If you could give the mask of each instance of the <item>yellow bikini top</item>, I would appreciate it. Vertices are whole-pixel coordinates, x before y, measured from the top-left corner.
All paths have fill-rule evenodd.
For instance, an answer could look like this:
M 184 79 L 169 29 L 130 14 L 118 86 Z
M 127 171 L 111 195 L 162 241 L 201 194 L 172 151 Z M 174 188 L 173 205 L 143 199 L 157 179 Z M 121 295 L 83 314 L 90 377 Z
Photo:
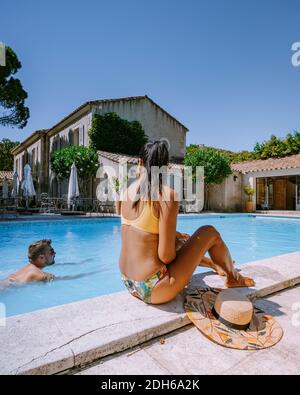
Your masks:
M 121 224 L 131 225 L 132 226 L 149 233 L 158 234 L 159 232 L 159 220 L 154 214 L 151 208 L 153 204 L 152 205 L 153 202 L 146 201 L 144 204 L 142 211 L 138 218 L 131 220 L 127 219 L 122 216 L 122 204 L 121 207 Z

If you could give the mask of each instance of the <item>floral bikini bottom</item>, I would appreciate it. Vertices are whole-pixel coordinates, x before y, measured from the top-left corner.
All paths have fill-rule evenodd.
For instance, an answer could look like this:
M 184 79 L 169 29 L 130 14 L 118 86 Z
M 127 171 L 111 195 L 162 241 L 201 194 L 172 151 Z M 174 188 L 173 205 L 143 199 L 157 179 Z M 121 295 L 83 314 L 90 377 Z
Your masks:
M 153 289 L 155 285 L 169 273 L 166 265 L 163 265 L 161 269 L 148 279 L 143 281 L 138 281 L 132 280 L 127 277 L 123 274 L 120 275 L 122 279 L 129 292 L 134 296 L 142 300 L 146 303 L 151 303 L 151 294 Z

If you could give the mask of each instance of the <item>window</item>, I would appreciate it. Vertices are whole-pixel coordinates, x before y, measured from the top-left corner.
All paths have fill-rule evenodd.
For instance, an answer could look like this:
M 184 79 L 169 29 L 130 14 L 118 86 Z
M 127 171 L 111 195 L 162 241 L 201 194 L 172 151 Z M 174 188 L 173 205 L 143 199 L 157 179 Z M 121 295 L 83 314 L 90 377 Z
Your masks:
M 106 173 L 104 173 L 105 188 L 104 191 L 105 194 L 108 194 L 108 182 L 109 182 L 108 178 L 108 174 Z
M 296 197 L 296 200 L 297 210 L 300 210 L 300 176 L 297 176 L 296 181 L 296 195 L 297 193 Z
M 31 167 L 34 168 L 35 166 L 36 158 L 35 153 L 35 149 L 32 150 L 31 161 Z
M 38 145 L 36 148 L 36 156 L 35 160 L 36 162 L 35 164 L 36 170 L 37 173 L 39 169 L 39 156 Z
M 78 146 L 79 144 L 79 129 L 77 129 L 73 131 L 73 144 L 74 146 Z
M 79 137 L 79 145 L 84 146 L 84 125 L 80 128 Z

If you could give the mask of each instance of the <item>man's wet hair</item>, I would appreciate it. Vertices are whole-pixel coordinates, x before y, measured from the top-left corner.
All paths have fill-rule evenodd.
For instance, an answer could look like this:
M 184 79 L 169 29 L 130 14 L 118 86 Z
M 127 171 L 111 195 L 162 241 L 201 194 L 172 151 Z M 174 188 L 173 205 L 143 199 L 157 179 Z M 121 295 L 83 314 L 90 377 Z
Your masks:
M 52 241 L 48 239 L 42 239 L 44 240 L 40 240 L 33 243 L 28 247 L 28 257 L 30 261 L 32 261 L 36 260 L 39 256 L 40 255 L 45 255 L 51 247 L 51 245 Z

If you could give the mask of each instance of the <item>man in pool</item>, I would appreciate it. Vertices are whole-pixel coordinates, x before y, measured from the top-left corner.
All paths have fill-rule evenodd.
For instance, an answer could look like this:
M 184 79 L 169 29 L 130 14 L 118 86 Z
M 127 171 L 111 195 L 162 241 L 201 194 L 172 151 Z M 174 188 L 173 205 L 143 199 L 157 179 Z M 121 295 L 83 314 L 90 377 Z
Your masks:
M 22 284 L 30 282 L 45 281 L 50 281 L 54 279 L 54 275 L 42 271 L 47 266 L 53 265 L 55 262 L 55 252 L 51 245 L 51 240 L 42 239 L 31 244 L 28 248 L 28 255 L 29 263 L 18 271 L 12 274 L 5 280 L 4 279 L 5 284 L 0 285 Z

